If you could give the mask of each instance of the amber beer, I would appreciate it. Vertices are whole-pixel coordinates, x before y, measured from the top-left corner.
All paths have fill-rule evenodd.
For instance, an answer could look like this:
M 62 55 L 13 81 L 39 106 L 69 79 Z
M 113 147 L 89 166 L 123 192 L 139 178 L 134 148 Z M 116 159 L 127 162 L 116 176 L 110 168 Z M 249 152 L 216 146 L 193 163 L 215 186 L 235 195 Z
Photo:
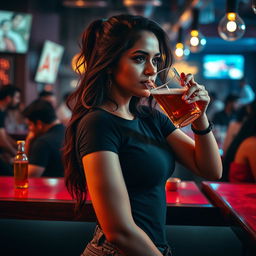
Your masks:
M 14 176 L 15 188 L 28 188 L 28 159 L 25 153 L 25 141 L 17 141 L 18 148 L 17 153 L 17 154 L 14 159 Z
M 15 186 L 17 188 L 28 188 L 28 162 L 23 162 L 25 161 L 20 162 L 16 161 L 14 164 L 14 168 Z
M 161 89 L 155 89 L 151 90 L 151 93 L 160 106 L 168 116 L 173 123 L 177 128 L 183 127 L 189 124 L 199 117 L 201 111 L 197 104 L 195 103 L 187 104 L 182 98 L 184 92 L 188 89 L 184 88 L 163 88 Z

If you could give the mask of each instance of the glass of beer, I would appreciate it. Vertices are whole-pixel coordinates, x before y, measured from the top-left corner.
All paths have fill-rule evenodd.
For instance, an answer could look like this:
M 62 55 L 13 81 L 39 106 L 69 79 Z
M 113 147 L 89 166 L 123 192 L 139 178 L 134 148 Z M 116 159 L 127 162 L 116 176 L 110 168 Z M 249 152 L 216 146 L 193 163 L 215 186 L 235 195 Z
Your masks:
M 149 85 L 148 86 L 151 94 L 160 106 L 163 111 L 165 112 L 176 127 L 179 128 L 186 126 L 191 123 L 201 115 L 201 111 L 197 103 L 189 103 L 185 102 L 182 98 L 183 94 L 188 90 L 189 86 L 187 85 L 183 85 L 179 74 L 174 67 L 169 67 L 159 71 L 156 76 L 155 82 Z

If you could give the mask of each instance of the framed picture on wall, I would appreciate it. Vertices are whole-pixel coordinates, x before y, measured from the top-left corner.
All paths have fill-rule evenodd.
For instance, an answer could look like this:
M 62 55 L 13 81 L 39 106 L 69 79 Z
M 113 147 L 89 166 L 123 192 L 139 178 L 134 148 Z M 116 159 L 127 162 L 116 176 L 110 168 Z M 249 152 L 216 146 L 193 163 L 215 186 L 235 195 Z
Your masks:
M 35 77 L 35 81 L 39 83 L 53 84 L 56 80 L 59 67 L 64 50 L 64 47 L 60 45 L 53 42 L 47 40 L 44 44 L 42 52 L 40 58 L 38 67 L 36 73 Z
M 27 13 L 14 12 L 10 11 L 6 11 L 0 10 L 0 52 L 13 53 L 18 53 L 22 54 L 27 53 L 31 27 L 32 19 L 32 15 Z
M 14 61 L 14 56 L 8 55 L 1 55 L 0 53 L 0 86 L 9 84 L 13 84 L 15 82 L 14 79 L 15 68 Z

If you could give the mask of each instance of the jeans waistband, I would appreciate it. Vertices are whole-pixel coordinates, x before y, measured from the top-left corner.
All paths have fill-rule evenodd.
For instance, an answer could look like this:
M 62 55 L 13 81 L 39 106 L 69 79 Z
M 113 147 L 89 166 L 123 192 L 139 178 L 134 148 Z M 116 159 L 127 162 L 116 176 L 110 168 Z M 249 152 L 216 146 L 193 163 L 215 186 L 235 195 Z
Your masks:
M 98 224 L 95 229 L 94 236 L 95 241 L 98 245 L 103 244 L 109 248 L 111 248 L 118 251 L 117 247 L 107 241 L 103 232 L 100 226 Z M 165 256 L 172 256 L 171 249 L 169 245 L 162 245 L 160 246 L 156 246 L 161 253 Z

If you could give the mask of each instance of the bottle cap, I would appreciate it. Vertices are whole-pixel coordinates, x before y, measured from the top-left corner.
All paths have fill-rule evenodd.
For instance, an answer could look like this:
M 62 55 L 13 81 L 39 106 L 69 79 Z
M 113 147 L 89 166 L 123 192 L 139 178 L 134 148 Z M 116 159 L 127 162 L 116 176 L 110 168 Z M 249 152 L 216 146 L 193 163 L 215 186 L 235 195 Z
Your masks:
M 17 144 L 24 143 L 26 142 L 23 140 L 19 140 L 16 142 Z

